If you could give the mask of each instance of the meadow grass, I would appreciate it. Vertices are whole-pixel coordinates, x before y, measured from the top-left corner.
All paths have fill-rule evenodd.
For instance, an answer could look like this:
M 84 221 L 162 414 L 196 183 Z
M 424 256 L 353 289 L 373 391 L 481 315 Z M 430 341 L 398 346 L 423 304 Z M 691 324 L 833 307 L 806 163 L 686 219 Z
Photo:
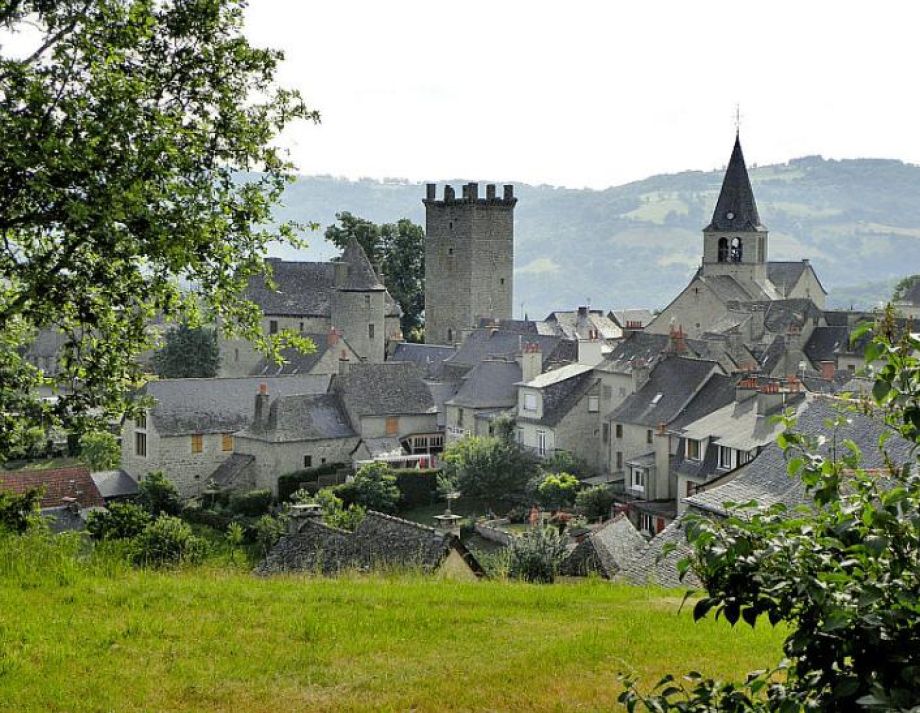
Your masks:
M 767 628 L 729 627 L 722 621 L 693 623 L 688 611 L 678 614 L 682 592 L 634 588 L 592 580 L 545 586 L 495 581 L 456 583 L 416 574 L 347 576 L 331 580 L 298 575 L 259 580 L 240 567 L 213 564 L 177 571 L 135 570 L 116 550 L 88 552 L 76 537 L 50 544 L 35 538 L 0 541 L 0 711 L 225 711 L 480 710 L 587 711 L 616 709 L 619 671 L 634 673 L 650 686 L 664 673 L 697 670 L 721 677 L 736 677 L 779 660 L 782 632 Z

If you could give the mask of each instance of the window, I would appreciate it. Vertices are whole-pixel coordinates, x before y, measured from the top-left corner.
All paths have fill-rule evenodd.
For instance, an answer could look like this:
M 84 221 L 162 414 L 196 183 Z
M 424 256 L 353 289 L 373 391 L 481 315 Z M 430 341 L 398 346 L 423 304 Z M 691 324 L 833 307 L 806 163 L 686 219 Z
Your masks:
M 602 396 L 604 401 L 609 401 L 612 397 L 612 386 L 604 385 L 602 388 Z
M 602 423 L 602 443 L 609 443 L 609 436 L 610 434 L 609 423 Z
M 623 469 L 623 452 L 616 452 L 616 468 L 618 471 Z
M 239 350 L 240 349 L 236 348 L 234 350 L 234 361 L 237 362 L 239 361 Z
M 749 451 L 738 451 L 738 466 L 743 465 L 750 462 L 755 458 L 757 454 L 756 448 Z
M 371 299 L 370 295 L 365 295 L 364 298 L 365 307 L 369 309 L 371 305 Z
M 718 262 L 727 262 L 729 254 L 728 247 L 728 242 L 727 238 L 722 237 L 718 242 Z
M 546 432 L 542 430 L 537 430 L 537 447 L 538 455 L 542 457 L 546 455 Z
M 448 254 L 449 256 L 453 256 L 453 248 L 449 248 L 448 250 Z
M 847 367 L 849 372 L 855 372 L 856 369 L 855 364 L 848 364 L 848 366 Z
M 739 263 L 742 262 L 742 257 L 743 253 L 742 246 L 742 242 L 740 237 L 736 237 L 731 240 L 730 259 L 731 262 Z
M 650 429 L 648 429 L 646 435 L 646 440 L 647 444 L 652 444 L 653 442 L 653 431 Z
M 662 393 L 656 393 L 656 395 L 652 398 L 651 403 L 651 405 L 657 405 L 660 401 L 663 395 Z
M 504 285 L 505 283 L 505 278 L 500 278 L 500 285 Z
M 321 465 L 325 465 L 327 461 L 327 459 L 325 458 L 321 458 Z
M 595 413 L 599 411 L 599 396 L 589 396 L 588 401 L 588 412 Z
M 191 452 L 194 454 L 199 454 L 203 452 L 203 434 L 193 434 L 191 437 Z
M 222 451 L 227 452 L 233 450 L 233 438 L 232 434 L 224 433 L 226 434 L 222 434 Z
M 146 421 L 146 412 L 141 412 L 137 417 L 135 422 L 136 428 L 141 429 L 146 429 L 147 422 Z
M 312 455 L 304 455 L 303 458 L 303 467 L 306 468 L 311 468 L 312 466 Z
M 464 418 L 464 413 L 462 408 L 458 408 L 457 415 L 457 422 L 458 426 L 463 426 Z
M 719 467 L 725 469 L 731 468 L 732 454 L 732 449 L 724 446 L 719 446 Z
M 146 433 L 140 432 L 135 432 L 135 456 L 146 458 L 147 454 L 146 443 Z
M 640 513 L 639 518 L 639 527 L 640 531 L 649 533 L 653 533 L 654 523 L 654 518 L 650 515 L 644 513 Z
M 448 343 L 453 343 L 453 332 L 451 328 L 448 328 L 447 333 L 447 339 Z
M 623 428 L 622 424 L 616 424 L 615 429 L 615 434 L 617 439 L 621 439 L 623 436 Z
M 537 407 L 537 402 L 536 395 L 532 393 L 524 393 L 524 410 L 531 411 L 536 411 Z
M 372 341 L 375 337 L 375 325 L 373 324 L 368 324 L 368 338 Z
M 276 334 L 278 331 L 278 324 L 277 320 L 270 320 L 269 323 L 269 333 L 272 334 Z
M 633 489 L 643 491 L 644 493 L 646 482 L 646 470 L 639 468 L 632 468 L 632 475 L 631 484 Z
M 386 435 L 390 436 L 398 434 L 399 430 L 399 417 L 391 416 L 386 418 L 385 428 L 386 430 Z
M 691 460 L 700 461 L 700 441 L 692 439 L 687 439 L 686 444 L 686 457 Z

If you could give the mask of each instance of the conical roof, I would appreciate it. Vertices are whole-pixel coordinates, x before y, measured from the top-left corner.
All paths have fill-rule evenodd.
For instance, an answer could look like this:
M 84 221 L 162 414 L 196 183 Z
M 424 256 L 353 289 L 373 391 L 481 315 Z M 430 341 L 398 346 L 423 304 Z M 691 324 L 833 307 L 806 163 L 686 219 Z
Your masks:
M 766 230 L 760 221 L 753 192 L 746 167 L 740 143 L 740 137 L 736 134 L 736 139 L 711 222 L 704 230 L 732 232 L 737 231 L 749 232 Z
M 384 290 L 384 286 L 379 279 L 364 250 L 355 238 L 351 237 L 348 241 L 342 255 L 342 261 L 348 264 L 349 268 L 343 283 L 335 285 L 340 289 L 364 291 L 365 290 Z

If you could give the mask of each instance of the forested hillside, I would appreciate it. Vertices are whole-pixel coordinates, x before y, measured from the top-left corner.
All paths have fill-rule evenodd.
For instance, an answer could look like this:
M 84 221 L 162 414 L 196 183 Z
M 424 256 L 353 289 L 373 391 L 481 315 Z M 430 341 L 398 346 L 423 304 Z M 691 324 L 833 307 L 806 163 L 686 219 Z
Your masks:
M 552 309 L 571 308 L 588 300 L 598 308 L 661 307 L 677 293 L 700 262 L 702 228 L 709 220 L 721 182 L 722 172 L 692 172 L 659 176 L 602 191 L 568 189 L 517 184 L 515 303 L 516 314 L 522 304 L 531 317 L 542 317 Z M 770 230 L 770 259 L 811 259 L 835 305 L 869 306 L 888 296 L 896 279 L 920 267 L 920 167 L 896 161 L 867 159 L 835 161 L 809 156 L 781 165 L 750 167 L 761 218 Z M 402 181 L 349 181 L 327 177 L 304 177 L 288 189 L 280 217 L 329 225 L 337 211 L 346 210 L 376 221 L 393 221 L 404 216 L 424 224 L 423 186 Z M 279 248 L 276 254 L 287 258 L 324 259 L 334 253 L 318 231 L 310 240 L 310 248 L 302 252 Z M 446 181 L 459 186 L 465 180 Z

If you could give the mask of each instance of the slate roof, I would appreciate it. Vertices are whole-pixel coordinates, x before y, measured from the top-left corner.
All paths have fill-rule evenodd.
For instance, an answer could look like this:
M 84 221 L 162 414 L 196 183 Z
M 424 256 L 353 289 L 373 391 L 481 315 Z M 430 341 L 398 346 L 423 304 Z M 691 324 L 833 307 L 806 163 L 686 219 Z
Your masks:
M 608 317 L 621 328 L 626 329 L 627 322 L 639 322 L 643 328 L 648 325 L 655 317 L 650 310 L 642 308 L 630 308 L 632 309 L 613 310 L 608 313 Z
M 396 567 L 420 568 L 427 572 L 435 571 L 452 549 L 457 549 L 475 572 L 482 573 L 481 567 L 454 535 L 417 523 L 369 510 L 364 519 L 353 533 L 328 526 L 316 518 L 305 519 L 298 532 L 283 537 L 256 568 L 256 574 L 267 575 L 289 572 L 311 572 L 329 575 L 351 570 L 366 571 L 379 568 Z
M 786 354 L 786 340 L 784 335 L 776 335 L 761 356 L 760 365 L 763 373 L 769 375 L 773 373 Z
M 711 222 L 704 231 L 743 231 L 747 232 L 767 230 L 760 221 L 754 196 L 744 159 L 740 142 L 740 136 L 737 135 Z
M 633 559 L 637 557 L 646 546 L 646 541 L 625 515 L 621 513 L 594 530 L 567 555 L 561 567 L 561 574 L 569 576 L 586 576 L 594 572 L 607 579 L 611 579 L 619 572 L 627 567 Z
M 401 362 L 386 362 L 382 363 L 355 363 L 350 365 L 347 373 L 333 377 L 333 389 L 340 397 L 350 418 L 355 419 L 368 416 L 378 416 L 435 413 L 435 401 L 429 388 L 423 378 L 424 372 L 413 363 Z M 357 423 L 352 425 L 359 430 Z
M 849 350 L 849 329 L 845 326 L 820 326 L 814 328 L 808 341 L 802 350 L 816 369 L 820 369 L 820 361 L 836 361 L 838 354 L 843 353 Z
M 637 331 L 629 334 L 613 348 L 611 352 L 597 368 L 603 371 L 608 371 L 630 373 L 635 362 L 641 362 L 648 365 L 652 365 L 668 353 L 671 348 L 671 341 L 668 335 Z M 699 340 L 685 339 L 684 342 L 687 347 L 687 356 L 698 356 L 708 350 L 706 343 Z
M 348 241 L 341 257 L 341 261 L 348 263 L 347 275 L 343 283 L 337 286 L 341 289 L 351 291 L 380 291 L 385 289 L 378 277 L 366 253 L 353 235 Z
M 338 394 L 330 393 L 321 394 L 293 394 L 278 397 L 270 404 L 267 421 L 264 427 L 254 423 L 240 435 L 271 442 L 292 442 L 349 438 L 355 436 L 340 402 Z
M 764 327 L 766 331 L 773 333 L 785 333 L 789 327 L 794 325 L 800 327 L 804 326 L 806 321 L 819 317 L 821 313 L 812 300 L 803 298 L 774 300 L 757 303 L 751 306 L 761 306 L 765 309 L 764 318 Z
M 542 389 L 543 413 L 542 418 L 537 422 L 550 426 L 555 426 L 572 410 L 587 393 L 599 383 L 599 379 L 591 368 L 583 365 L 571 365 L 554 371 L 570 370 L 567 377 L 554 380 Z M 519 416 L 518 421 L 538 421 L 524 416 Z M 535 385 L 539 378 L 530 382 L 529 386 Z M 576 369 L 572 367 L 581 367 Z
M 138 491 L 138 482 L 124 470 L 118 469 L 119 470 L 99 471 L 91 473 L 91 477 L 102 497 L 106 500 L 113 498 L 126 497 L 130 497 L 136 495 Z
M 474 367 L 466 376 L 456 394 L 445 403 L 449 405 L 474 408 L 510 408 L 516 405 L 518 400 L 516 384 L 521 381 L 522 373 L 520 365 L 515 361 L 486 359 Z
M 645 548 L 630 562 L 622 573 L 621 578 L 636 585 L 652 584 L 667 587 L 702 588 L 702 584 L 698 577 L 690 570 L 681 582 L 676 567 L 678 561 L 692 554 L 692 547 L 687 543 L 682 519 L 678 518 L 669 524 L 649 542 Z M 674 543 L 675 547 L 668 555 L 663 556 L 664 545 Z
M 701 275 L 697 278 L 710 288 L 722 302 L 742 302 L 759 299 L 764 296 L 762 292 L 751 292 L 747 287 L 743 285 L 731 275 Z
M 670 429 L 678 430 L 723 407 L 734 402 L 736 394 L 735 377 L 716 373 L 712 375 L 698 392 L 681 412 L 679 416 L 670 423 Z
M 565 337 L 572 339 L 589 339 L 591 330 L 596 330 L 600 339 L 617 339 L 622 337 L 622 329 L 601 310 L 578 309 L 570 311 L 553 311 L 544 321 L 549 324 L 556 326 Z
M 799 478 L 790 477 L 787 473 L 785 453 L 774 443 L 766 447 L 753 462 L 736 471 L 737 475 L 726 477 L 725 482 L 717 480 L 707 489 L 685 499 L 686 503 L 700 510 L 721 514 L 725 512 L 724 502 L 744 503 L 753 500 L 765 507 L 779 502 L 791 507 L 807 503 L 809 499 Z M 799 415 L 796 430 L 814 436 L 822 435 L 830 436 L 818 453 L 827 456 L 833 443 L 851 439 L 863 453 L 862 468 L 884 468 L 887 464 L 878 449 L 878 438 L 886 428 L 881 419 L 864 415 L 855 411 L 843 410 L 848 422 L 836 432 L 836 438 L 829 438 L 835 433 L 824 422 L 837 418 L 845 404 L 839 400 L 819 396 L 808 404 Z M 885 443 L 885 450 L 895 465 L 911 461 L 914 444 L 894 435 Z
M 443 374 L 443 363 L 456 353 L 457 349 L 452 346 L 431 345 L 400 342 L 396 346 L 388 361 L 399 362 L 410 362 L 424 368 L 426 376 L 433 379 L 440 378 Z
M 253 418 L 255 396 L 261 384 L 265 384 L 271 397 L 293 394 L 325 393 L 332 378 L 328 375 L 298 375 L 246 377 L 169 379 L 150 381 L 139 392 L 154 398 L 155 404 L 148 413 L 158 433 L 165 436 L 172 436 L 197 433 L 232 433 L 247 427 Z
M 84 508 L 104 506 L 104 500 L 90 474 L 89 468 L 84 466 L 38 470 L 0 471 L 0 489 L 21 495 L 33 488 L 45 488 L 40 504 L 41 509 L 61 507 L 74 501 Z
M 540 346 L 545 371 L 550 363 L 561 363 L 577 361 L 577 342 L 556 336 L 533 334 L 524 334 L 498 329 L 477 329 L 470 333 L 453 357 L 447 360 L 446 364 L 471 367 L 488 358 L 503 358 L 510 359 L 521 353 L 523 345 L 536 344 Z
M 767 264 L 767 275 L 769 280 L 783 296 L 787 295 L 791 289 L 793 289 L 806 271 L 812 269 L 810 265 L 807 261 L 769 261 Z
M 670 423 L 688 403 L 693 394 L 701 387 L 712 372 L 719 369 L 715 362 L 673 356 L 660 362 L 652 371 L 646 384 L 636 392 L 628 396 L 608 417 L 610 421 L 656 427 L 662 423 Z
M 250 454 L 233 453 L 216 468 L 209 478 L 219 488 L 233 488 L 243 485 L 243 480 L 247 470 L 251 464 L 255 462 L 255 456 Z
M 343 337 L 339 336 L 336 345 L 329 346 L 329 334 L 308 333 L 303 335 L 311 339 L 316 348 L 312 353 L 305 354 L 294 348 L 287 348 L 280 350 L 284 361 L 280 364 L 267 357 L 260 360 L 250 373 L 251 376 L 294 374 L 309 374 L 330 349 L 338 352 L 345 350 L 347 354 L 354 354 Z

